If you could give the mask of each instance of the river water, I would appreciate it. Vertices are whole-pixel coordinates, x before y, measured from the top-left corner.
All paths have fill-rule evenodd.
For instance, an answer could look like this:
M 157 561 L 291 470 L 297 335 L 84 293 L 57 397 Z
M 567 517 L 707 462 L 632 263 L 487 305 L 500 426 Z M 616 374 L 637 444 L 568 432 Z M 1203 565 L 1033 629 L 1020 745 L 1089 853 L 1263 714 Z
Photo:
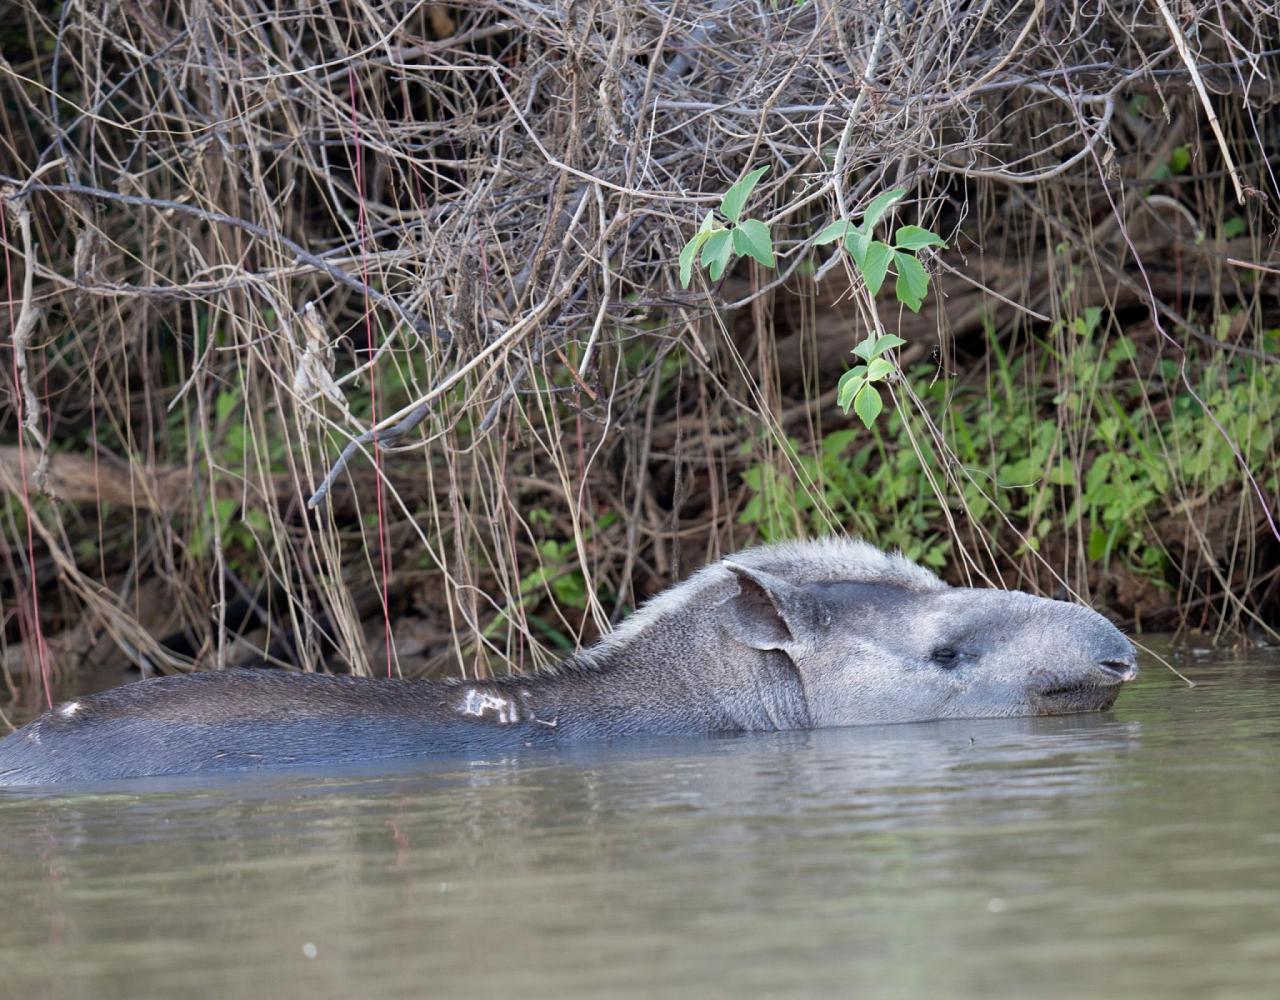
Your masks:
M 1151 660 L 1112 713 L 1098 716 L 913 725 L 627 746 L 486 760 L 431 759 L 397 771 L 321 777 L 285 774 L 203 782 L 136 783 L 97 795 L 0 793 L 0 888 L 7 915 L 0 941 L 0 990 L 12 998 L 545 997 L 1085 997 L 1220 998 L 1280 996 L 1280 655 L 1272 651 L 1174 659 L 1197 684 L 1193 690 Z

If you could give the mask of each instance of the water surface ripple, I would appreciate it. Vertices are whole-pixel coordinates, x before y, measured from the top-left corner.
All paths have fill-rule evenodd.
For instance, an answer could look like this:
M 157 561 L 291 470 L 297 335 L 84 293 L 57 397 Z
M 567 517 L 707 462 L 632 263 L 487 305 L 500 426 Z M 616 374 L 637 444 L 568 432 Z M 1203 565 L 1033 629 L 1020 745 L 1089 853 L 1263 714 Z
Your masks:
M 429 759 L 395 771 L 320 777 L 282 773 L 239 780 L 136 782 L 101 793 L 0 793 L 0 879 L 9 919 L 0 940 L 0 978 L 6 997 L 113 998 L 760 996 L 1245 998 L 1280 996 L 1280 658 L 1273 652 L 1198 659 L 1183 665 L 1200 685 L 1191 691 L 1153 662 L 1112 713 L 1099 716 L 914 725 L 684 742 L 659 742 L 487 760 Z

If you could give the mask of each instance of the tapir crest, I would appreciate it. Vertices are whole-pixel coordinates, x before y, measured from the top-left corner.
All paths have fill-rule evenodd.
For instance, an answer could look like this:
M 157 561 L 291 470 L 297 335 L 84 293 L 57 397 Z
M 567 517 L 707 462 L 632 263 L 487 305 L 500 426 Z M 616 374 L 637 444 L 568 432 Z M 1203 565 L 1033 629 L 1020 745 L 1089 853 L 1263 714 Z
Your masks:
M 923 567 L 859 541 L 826 539 L 758 546 L 717 562 L 658 595 L 605 638 L 546 673 L 481 681 L 380 680 L 263 670 L 236 670 L 141 681 L 63 704 L 0 741 L 0 785 L 90 782 L 153 775 L 295 766 L 316 768 L 437 753 L 478 754 L 634 735 L 734 733 L 959 718 L 1059 714 L 1108 709 L 1137 670 L 1133 646 L 1105 618 L 1088 608 L 1011 591 L 951 587 Z

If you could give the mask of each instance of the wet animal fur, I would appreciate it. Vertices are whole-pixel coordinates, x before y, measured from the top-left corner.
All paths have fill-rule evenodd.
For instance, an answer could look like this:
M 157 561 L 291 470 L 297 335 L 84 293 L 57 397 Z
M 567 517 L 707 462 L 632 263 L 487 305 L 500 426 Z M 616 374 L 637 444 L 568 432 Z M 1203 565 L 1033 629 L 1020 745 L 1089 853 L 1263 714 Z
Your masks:
M 636 734 L 691 734 L 763 731 L 957 717 L 1046 714 L 1108 708 L 1122 684 L 1136 673 L 1131 644 L 1101 616 L 1086 608 L 1015 592 L 953 588 L 922 567 L 861 542 L 827 539 L 758 547 L 713 564 L 657 596 L 602 641 L 545 673 L 482 681 L 405 681 L 251 671 L 207 673 L 138 682 L 60 705 L 0 742 L 0 784 L 38 784 L 264 767 L 325 766 L 445 752 L 479 754 L 567 742 L 611 739 Z

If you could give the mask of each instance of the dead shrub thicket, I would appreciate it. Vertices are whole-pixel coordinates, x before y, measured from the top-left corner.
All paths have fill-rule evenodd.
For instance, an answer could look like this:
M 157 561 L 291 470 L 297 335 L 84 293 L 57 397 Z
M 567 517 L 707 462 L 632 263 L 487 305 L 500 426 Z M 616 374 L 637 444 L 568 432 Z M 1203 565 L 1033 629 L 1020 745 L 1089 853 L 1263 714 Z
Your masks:
M 867 528 L 832 505 L 798 460 L 850 423 L 832 404 L 850 347 L 878 322 L 908 339 L 901 361 L 931 363 L 893 388 L 916 448 L 935 457 L 932 535 L 948 542 L 952 578 L 1071 590 L 1154 624 L 1259 628 L 1278 603 L 1274 442 L 1227 477 L 1205 492 L 1180 479 L 1126 531 L 1148 532 L 1167 558 L 1161 587 L 1091 553 L 1087 519 L 1066 517 L 1097 453 L 1066 408 L 1042 410 L 1068 463 L 1037 516 L 1058 524 L 1028 548 L 1026 518 L 969 517 L 974 490 L 1005 489 L 955 449 L 956 425 L 919 400 L 925 382 L 982 387 L 993 370 L 992 343 L 1023 384 L 1070 390 L 1079 342 L 1128 334 L 1136 348 L 1112 378 L 1145 388 L 1137 418 L 1158 428 L 1207 364 L 1277 364 L 1276 168 L 1280 13 L 1264 2 L 746 2 L 271 3 L 55 4 L 18 0 L 2 32 L 0 156 L 8 326 L 0 417 L 5 661 L 13 684 L 41 664 L 40 633 L 54 671 L 125 657 L 157 670 L 237 661 L 243 633 L 280 660 L 374 672 L 525 668 L 602 629 L 648 592 L 757 534 L 740 516 L 753 491 L 743 471 L 766 464 L 815 492 L 795 530 Z M 951 248 L 930 257 L 931 299 L 919 317 L 869 301 L 847 262 L 809 244 L 821 226 L 899 185 L 911 191 L 897 217 L 944 233 Z M 706 210 L 749 167 L 771 165 L 750 207 L 772 226 L 778 269 L 741 264 L 718 286 L 680 290 L 674 259 Z M 358 445 L 314 510 L 306 503 L 351 440 Z

